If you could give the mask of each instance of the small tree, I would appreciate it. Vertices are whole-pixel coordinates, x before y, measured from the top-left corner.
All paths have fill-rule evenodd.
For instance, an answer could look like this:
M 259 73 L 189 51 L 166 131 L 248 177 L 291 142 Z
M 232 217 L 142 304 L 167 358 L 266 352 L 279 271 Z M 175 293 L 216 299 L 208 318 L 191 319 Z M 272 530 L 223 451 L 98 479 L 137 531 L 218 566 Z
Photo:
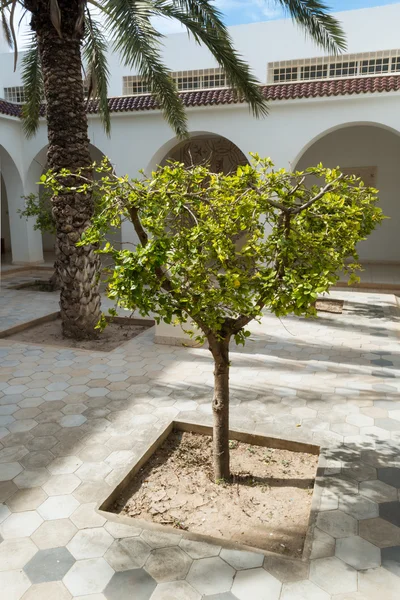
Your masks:
M 100 244 L 107 230 L 121 215 L 132 222 L 141 243 L 134 249 L 116 249 L 106 242 L 101 251 L 112 255 L 115 267 L 110 278 L 108 295 L 124 308 L 137 309 L 144 316 L 154 313 L 158 321 L 185 323 L 190 320 L 202 331 L 201 339 L 206 338 L 214 360 L 213 434 L 215 479 L 229 479 L 229 345 L 232 337 L 237 344 L 244 344 L 250 333 L 245 328 L 252 319 L 260 319 L 265 309 L 279 316 L 289 314 L 314 316 L 316 295 L 327 291 L 338 279 L 338 273 L 344 269 L 354 281 L 354 271 L 358 268 L 356 244 L 370 233 L 383 218 L 377 203 L 376 189 L 367 188 L 354 176 L 345 176 L 337 169 L 325 169 L 322 165 L 299 172 L 274 171 L 270 160 L 253 155 L 251 165 L 237 167 L 237 171 L 228 175 L 211 173 L 206 165 L 186 168 L 181 163 L 171 163 L 141 180 L 130 181 L 127 177 L 117 177 L 106 163 L 100 168 L 104 176 L 97 182 L 81 179 L 80 191 L 87 192 L 88 186 L 101 197 L 102 208 L 81 243 Z M 57 194 L 62 188 L 62 180 L 48 173 L 47 182 Z M 345 262 L 350 256 L 355 260 L 351 263 Z

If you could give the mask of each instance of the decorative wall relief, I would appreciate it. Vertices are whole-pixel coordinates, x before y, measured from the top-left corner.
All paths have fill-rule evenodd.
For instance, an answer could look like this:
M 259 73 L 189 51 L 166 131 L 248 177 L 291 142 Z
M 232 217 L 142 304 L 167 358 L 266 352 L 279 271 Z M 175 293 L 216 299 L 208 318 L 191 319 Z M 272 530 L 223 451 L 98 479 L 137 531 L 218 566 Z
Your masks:
M 204 137 L 194 138 L 182 144 L 177 148 L 176 147 L 163 162 L 164 165 L 166 160 L 170 159 L 182 162 L 187 166 L 206 164 L 210 164 L 212 172 L 221 172 L 227 174 L 235 170 L 240 165 L 247 165 L 248 161 L 245 156 L 237 146 L 225 138 L 224 137 Z

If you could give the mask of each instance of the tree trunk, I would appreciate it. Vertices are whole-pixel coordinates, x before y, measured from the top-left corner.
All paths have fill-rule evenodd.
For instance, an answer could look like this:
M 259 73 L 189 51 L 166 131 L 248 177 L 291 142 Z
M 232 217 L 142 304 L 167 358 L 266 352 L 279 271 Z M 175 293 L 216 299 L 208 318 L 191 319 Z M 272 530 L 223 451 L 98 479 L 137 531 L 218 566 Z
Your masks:
M 82 32 L 77 33 L 76 26 L 84 0 L 58 0 L 61 17 L 61 38 L 50 20 L 49 0 L 33 0 L 24 2 L 32 14 L 31 27 L 37 34 L 44 81 L 49 144 L 47 158 L 49 168 L 58 171 L 65 167 L 74 172 L 79 168 L 90 167 L 91 163 L 87 125 L 87 117 L 84 102 L 82 74 L 81 47 Z M 63 335 L 77 339 L 96 338 L 97 332 L 94 328 L 100 317 L 100 299 L 98 277 L 100 270 L 100 259 L 92 245 L 77 248 L 76 244 L 90 224 L 94 209 L 92 194 L 71 193 L 52 196 L 52 212 L 56 225 L 56 253 L 57 275 L 60 286 L 60 307 Z M 65 180 L 66 186 L 74 185 L 72 177 L 70 181 Z
M 214 421 L 213 430 L 213 452 L 214 474 L 215 480 L 230 480 L 229 439 L 229 342 L 230 336 L 222 340 L 209 339 L 209 344 L 214 360 L 214 393 L 212 405 Z

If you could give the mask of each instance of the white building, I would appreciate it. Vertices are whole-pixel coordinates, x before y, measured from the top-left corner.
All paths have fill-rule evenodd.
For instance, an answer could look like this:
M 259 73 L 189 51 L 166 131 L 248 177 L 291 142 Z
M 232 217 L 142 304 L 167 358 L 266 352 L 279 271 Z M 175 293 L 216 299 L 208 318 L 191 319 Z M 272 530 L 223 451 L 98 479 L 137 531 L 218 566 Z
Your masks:
M 121 174 L 137 175 L 139 169 L 151 170 L 168 157 L 211 156 L 216 169 L 227 169 L 241 161 L 251 150 L 272 158 L 276 166 L 302 169 L 321 161 L 327 166 L 337 166 L 363 176 L 365 183 L 373 183 L 380 191 L 381 207 L 389 219 L 360 246 L 360 255 L 363 262 L 400 263 L 398 227 L 400 220 L 400 194 L 398 180 L 400 167 L 400 3 L 383 7 L 344 12 L 337 15 L 347 33 L 348 53 L 339 57 L 328 57 L 310 41 L 305 40 L 304 33 L 287 20 L 236 26 L 230 28 L 235 45 L 248 62 L 263 85 L 264 94 L 270 101 L 270 115 L 262 120 L 253 119 L 246 104 L 234 102 L 221 72 L 207 50 L 188 41 L 187 33 L 168 35 L 164 50 L 165 61 L 182 90 L 189 121 L 190 141 L 179 143 L 137 78 L 120 64 L 118 56 L 110 54 L 112 129 L 111 138 L 106 137 L 94 107 L 89 115 L 89 130 L 94 160 L 106 154 Z M 19 218 L 18 211 L 23 205 L 22 195 L 37 191 L 37 182 L 46 163 L 46 124 L 44 119 L 35 138 L 28 140 L 23 135 L 19 114 L 23 91 L 19 72 L 13 73 L 13 58 L 0 41 L 0 106 L 1 234 L 5 251 L 12 254 L 14 264 L 43 262 L 43 251 L 52 251 L 53 239 L 34 230 L 32 222 Z M 122 224 L 122 243 L 132 241 L 134 234 L 129 224 Z

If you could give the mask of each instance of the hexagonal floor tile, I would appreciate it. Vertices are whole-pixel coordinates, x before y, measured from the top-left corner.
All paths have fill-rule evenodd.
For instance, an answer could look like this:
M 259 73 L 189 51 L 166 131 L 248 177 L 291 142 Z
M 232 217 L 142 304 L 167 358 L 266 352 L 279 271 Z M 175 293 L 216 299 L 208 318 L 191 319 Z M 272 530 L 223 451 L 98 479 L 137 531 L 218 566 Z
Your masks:
M 365 520 L 359 522 L 359 535 L 379 548 L 383 548 L 393 546 L 400 545 L 400 528 L 380 518 L 373 519 Z
M 381 561 L 381 556 L 379 548 L 378 548 L 359 536 L 353 536 L 353 537 L 338 539 L 336 543 L 336 556 L 344 562 L 356 569 L 361 570 L 380 567 Z
M 83 559 L 100 557 L 104 555 L 113 542 L 113 537 L 103 528 L 100 527 L 96 528 L 80 529 L 66 547 L 76 559 Z
M 24 570 L 33 584 L 41 583 L 61 580 L 76 561 L 66 548 L 51 548 L 53 549 L 39 550 L 33 558 L 25 565 Z
M 388 485 L 382 481 L 378 480 L 371 481 L 365 481 L 360 483 L 359 489 L 361 494 L 376 502 L 383 502 L 392 501 L 397 499 L 397 489 L 393 487 Z
M 103 558 L 97 558 L 93 559 L 89 559 L 76 562 L 65 576 L 63 580 L 64 584 L 73 596 L 80 596 L 101 593 L 105 588 L 114 574 L 114 570 L 109 565 Z
M 13 513 L 4 521 L 0 527 L 0 532 L 4 539 L 8 539 L 31 536 L 36 529 L 40 526 L 43 520 L 39 514 L 35 511 L 27 511 L 25 512 Z
M 151 600 L 201 600 L 201 595 L 196 591 L 185 581 L 172 581 L 174 582 L 169 582 L 158 584 L 156 588 L 151 597 Z
M 319 513 L 317 519 L 317 524 L 318 528 L 335 538 L 341 538 L 357 534 L 357 521 L 350 515 L 340 510 L 331 510 L 333 511 L 321 512 Z
M 27 488 L 17 491 L 12 497 L 7 500 L 7 504 L 12 512 L 18 512 L 25 511 L 34 510 L 46 500 L 47 495 L 42 488 L 38 487 L 39 488 Z
M 280 596 L 282 586 L 281 582 L 261 568 L 239 571 L 236 576 L 232 588 L 232 593 L 240 600 L 270 600 L 278 600 Z
M 172 546 L 179 545 L 182 538 L 181 534 L 167 533 L 146 529 L 144 529 L 141 535 L 145 542 L 154 549 L 159 548 L 163 548 Z
M 234 569 L 239 570 L 260 567 L 263 565 L 264 555 L 253 552 L 249 552 L 245 551 L 229 549 L 221 549 L 220 557 L 233 567 Z
M 386 468 L 381 468 L 377 470 L 378 479 L 391 486 L 400 489 L 400 468 L 388 467 Z
M 235 572 L 232 568 L 219 557 L 212 557 L 196 560 L 194 561 L 186 578 L 190 585 L 201 594 L 213 594 L 225 592 L 231 589 Z
M 379 516 L 379 511 L 378 504 L 368 498 L 358 494 L 348 494 L 340 497 L 339 502 L 339 509 L 349 514 L 358 520 L 374 518 Z
M 79 505 L 79 503 L 73 496 L 67 495 L 61 495 L 57 496 L 53 496 L 49 498 L 41 505 L 37 509 L 40 515 L 46 520 L 60 519 L 67 518 L 74 512 Z
M 58 581 L 54 582 L 50 582 L 32 585 L 27 592 L 23 596 L 22 600 L 71 600 L 71 595 L 62 583 Z M 91 600 L 96 600 L 96 598 L 92 597 Z
M 330 600 L 331 596 L 320 588 L 310 581 L 298 581 L 300 582 L 287 583 L 283 585 L 282 593 L 280 599 L 281 600 Z
M 232 592 L 224 592 L 224 593 L 212 595 L 203 596 L 201 600 L 238 600 L 237 597 L 232 594 Z
M 393 502 L 388 502 L 379 504 L 379 516 L 383 519 L 389 522 L 398 527 L 400 527 L 400 502 L 395 501 Z
M 274 576 L 276 578 L 283 583 L 292 583 L 307 579 L 309 572 L 309 566 L 308 562 L 290 559 L 283 556 L 275 555 L 271 554 L 265 556 L 263 565 L 264 569 Z M 323 535 L 326 536 L 332 540 L 333 546 L 332 552 L 327 555 L 332 555 L 334 552 L 335 540 L 323 532 L 319 532 Z M 316 539 L 314 535 L 314 541 Z
M 26 537 L 27 538 L 21 538 L 5 540 L 0 544 L 0 571 L 9 571 L 22 569 L 25 565 L 36 554 L 38 550 L 36 546 L 31 539 Z
M 383 567 L 394 574 L 400 577 L 400 546 L 393 546 L 395 547 L 382 548 L 381 553 L 382 567 Z
M 358 588 L 362 600 L 367 599 L 383 598 L 385 600 L 398 600 L 399 596 L 399 578 L 389 571 L 381 567 L 381 568 L 358 572 L 359 584 Z
M 180 541 L 179 545 L 191 558 L 196 559 L 210 557 L 214 556 L 218 556 L 222 547 L 204 542 L 196 541 L 184 538 Z
M 97 502 L 83 504 L 76 509 L 70 518 L 71 520 L 79 529 L 83 529 L 89 527 L 101 527 L 107 520 L 99 514 L 96 510 Z
M 153 578 L 143 569 L 135 569 L 116 573 L 112 578 L 105 589 L 104 594 L 107 600 L 130 600 L 133 598 L 136 600 L 150 600 L 151 597 L 157 585 Z
M 12 462 L 10 463 L 2 463 L 0 471 L 0 481 L 6 481 L 14 479 L 23 469 L 21 465 L 17 462 Z
M 129 537 L 138 536 L 141 534 L 142 530 L 134 526 L 128 525 L 124 523 L 119 523 L 111 521 L 106 521 L 105 528 L 114 538 L 119 539 Z
M 3 597 L 8 600 L 20 600 L 24 593 L 29 588 L 31 584 L 28 578 L 24 572 L 19 570 L 13 570 L 15 571 L 0 572 L 0 588 L 2 596 Z
M 73 525 L 69 519 L 61 519 L 57 520 L 46 521 L 32 534 L 32 539 L 39 549 L 44 549 L 65 546 L 77 532 L 77 528 Z
M 172 547 L 168 548 L 161 548 L 153 550 L 146 562 L 145 567 L 146 571 L 158 582 L 163 582 L 174 581 L 184 579 L 187 574 L 192 563 L 192 559 L 179 547 Z
M 357 591 L 357 571 L 334 556 L 311 561 L 310 570 L 310 580 L 329 594 L 335 595 L 336 594 L 353 592 Z
M 143 540 L 137 537 L 133 537 L 131 538 L 125 538 L 114 541 L 104 556 L 115 571 L 131 570 L 137 568 L 143 567 L 150 554 L 151 550 L 150 546 Z

